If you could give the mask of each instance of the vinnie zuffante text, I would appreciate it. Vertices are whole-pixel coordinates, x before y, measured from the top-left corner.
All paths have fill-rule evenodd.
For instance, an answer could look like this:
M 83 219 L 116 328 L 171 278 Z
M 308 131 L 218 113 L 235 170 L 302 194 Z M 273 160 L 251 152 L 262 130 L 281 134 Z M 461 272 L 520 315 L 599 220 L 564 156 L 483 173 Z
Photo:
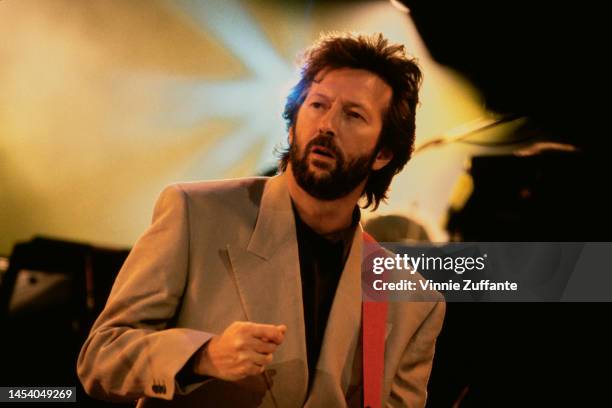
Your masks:
M 428 256 L 422 255 L 415 257 L 397 254 L 394 256 L 376 257 L 372 259 L 372 271 L 376 276 L 388 271 L 405 271 L 413 276 L 418 271 L 424 272 L 451 271 L 459 275 L 471 271 L 483 271 L 486 267 L 486 261 L 487 255 L 476 257 Z M 372 287 L 377 291 L 406 291 L 425 290 L 448 291 L 518 291 L 518 286 L 517 282 L 503 281 L 494 281 L 487 279 L 462 279 L 458 281 L 451 279 L 444 281 L 438 281 L 431 279 L 402 279 L 388 283 L 382 279 L 375 279 L 372 283 Z

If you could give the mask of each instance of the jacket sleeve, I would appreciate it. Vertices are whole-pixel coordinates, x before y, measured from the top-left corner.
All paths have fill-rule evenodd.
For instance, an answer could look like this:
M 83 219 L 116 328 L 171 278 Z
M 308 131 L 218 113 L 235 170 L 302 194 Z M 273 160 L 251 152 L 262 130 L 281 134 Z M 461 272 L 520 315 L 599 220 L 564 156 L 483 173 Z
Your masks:
M 117 401 L 131 401 L 146 396 L 171 400 L 176 392 L 182 392 L 175 379 L 176 375 L 198 349 L 211 338 L 213 334 L 191 329 L 171 327 L 184 292 L 187 279 L 190 247 L 189 212 L 187 197 L 180 186 L 174 185 L 166 188 L 161 194 L 155 206 L 152 224 L 136 243 L 118 275 L 106 305 L 93 326 L 89 335 L 81 350 L 77 364 L 78 375 L 87 393 L 98 398 Z
M 385 407 L 424 407 L 427 399 L 427 385 L 431 371 L 437 337 L 441 330 L 444 318 L 446 306 L 444 301 L 434 302 L 433 307 L 411 339 L 403 352 L 401 360 L 391 386 L 391 390 Z

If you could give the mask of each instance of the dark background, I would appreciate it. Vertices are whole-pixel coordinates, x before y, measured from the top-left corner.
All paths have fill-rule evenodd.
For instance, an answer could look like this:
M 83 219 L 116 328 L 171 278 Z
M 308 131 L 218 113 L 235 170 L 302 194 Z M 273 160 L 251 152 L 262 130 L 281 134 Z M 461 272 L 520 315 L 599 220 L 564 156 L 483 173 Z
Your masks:
M 450 214 L 448 228 L 465 241 L 610 241 L 609 156 L 608 73 L 604 66 L 608 51 L 607 17 L 600 5 L 587 2 L 554 3 L 519 1 L 475 2 L 406 1 L 419 32 L 436 60 L 461 72 L 483 92 L 488 108 L 501 114 L 515 114 L 528 118 L 530 131 L 511 136 L 516 139 L 532 138 L 570 144 L 579 148 L 575 153 L 547 152 L 525 158 L 510 156 L 472 158 L 471 175 L 474 181 L 474 191 L 463 208 Z M 608 372 L 611 360 L 611 337 L 607 328 L 612 306 L 608 303 L 510 303 L 469 304 L 449 303 L 443 330 L 439 338 L 430 387 L 428 407 L 449 407 L 458 402 L 460 407 L 487 407 L 600 406 L 609 404 Z M 601 265 L 601 273 L 611 273 L 611 265 Z

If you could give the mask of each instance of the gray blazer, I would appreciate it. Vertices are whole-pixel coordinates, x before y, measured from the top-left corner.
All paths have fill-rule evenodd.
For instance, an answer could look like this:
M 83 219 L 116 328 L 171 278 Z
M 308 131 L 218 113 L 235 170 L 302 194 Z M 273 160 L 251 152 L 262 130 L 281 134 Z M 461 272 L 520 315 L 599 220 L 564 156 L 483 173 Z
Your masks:
M 284 175 L 271 178 L 252 178 L 171 185 L 162 192 L 156 204 L 151 226 L 138 240 L 118 275 L 105 308 L 95 323 L 78 357 L 78 374 L 89 395 L 105 399 L 125 401 L 140 399 L 139 406 L 284 407 L 331 407 L 360 406 L 362 384 L 361 319 L 361 271 L 362 229 L 358 228 L 334 298 L 311 390 L 307 390 L 308 374 L 298 250 L 293 213 Z M 445 304 L 441 301 L 390 303 L 387 322 L 382 400 L 386 406 L 420 407 L 425 405 L 427 383 L 434 353 L 435 340 L 441 328 Z M 238 320 L 287 325 L 285 341 L 276 351 L 273 361 L 262 374 L 235 383 L 214 379 L 194 384 L 179 384 L 175 377 L 192 355 L 216 333 L 220 333 L 231 323 Z

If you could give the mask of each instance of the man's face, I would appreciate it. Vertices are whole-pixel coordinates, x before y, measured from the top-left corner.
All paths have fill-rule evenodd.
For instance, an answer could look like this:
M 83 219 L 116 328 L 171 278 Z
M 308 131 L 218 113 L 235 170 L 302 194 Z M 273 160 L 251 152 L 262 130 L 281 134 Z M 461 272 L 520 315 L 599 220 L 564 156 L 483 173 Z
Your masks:
M 377 152 L 376 147 L 382 128 L 384 114 L 391 100 L 392 90 L 380 77 L 366 70 L 343 68 L 320 73 L 312 84 L 304 101 L 298 112 L 296 123 L 290 132 L 290 146 L 289 158 L 293 173 L 298 185 L 311 195 L 319 199 L 330 200 L 344 197 L 366 180 L 372 170 L 377 170 L 385 166 L 391 159 L 391 153 L 386 151 Z

